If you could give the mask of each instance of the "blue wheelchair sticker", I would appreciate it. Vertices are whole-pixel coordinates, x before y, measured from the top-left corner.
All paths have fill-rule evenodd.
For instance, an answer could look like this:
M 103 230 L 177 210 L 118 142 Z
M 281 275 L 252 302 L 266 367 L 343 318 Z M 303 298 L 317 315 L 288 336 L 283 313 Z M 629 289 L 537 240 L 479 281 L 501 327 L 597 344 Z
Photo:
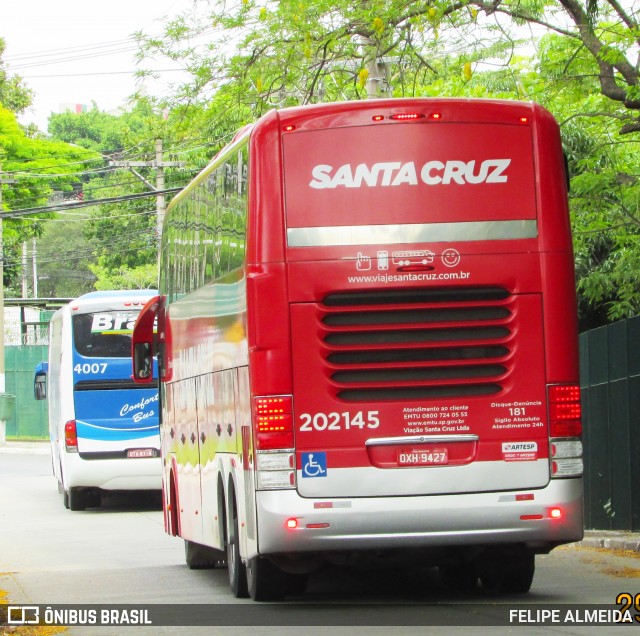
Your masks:
M 327 463 L 326 452 L 313 452 L 309 453 L 302 453 L 301 457 L 302 467 L 302 478 L 327 477 Z

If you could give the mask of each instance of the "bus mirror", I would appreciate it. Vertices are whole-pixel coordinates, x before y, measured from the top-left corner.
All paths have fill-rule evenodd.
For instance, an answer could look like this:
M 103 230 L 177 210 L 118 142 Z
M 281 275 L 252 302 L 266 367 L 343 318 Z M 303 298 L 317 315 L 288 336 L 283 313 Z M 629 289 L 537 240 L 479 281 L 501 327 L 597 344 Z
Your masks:
M 44 362 L 40 362 L 36 367 L 34 379 L 34 398 L 37 400 L 43 400 L 47 398 L 46 378 L 48 367 L 48 363 Z
M 151 344 L 147 342 L 138 342 L 134 344 L 133 359 L 133 375 L 135 381 L 144 382 L 149 382 L 152 380 L 153 366 L 153 361 L 151 348 Z

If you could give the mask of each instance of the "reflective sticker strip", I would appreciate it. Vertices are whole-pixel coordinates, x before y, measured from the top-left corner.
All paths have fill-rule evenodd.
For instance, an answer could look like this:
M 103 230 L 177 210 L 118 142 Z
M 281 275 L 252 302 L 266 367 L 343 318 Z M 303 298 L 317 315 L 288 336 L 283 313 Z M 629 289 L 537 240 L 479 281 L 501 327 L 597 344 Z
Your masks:
M 338 226 L 287 228 L 288 247 L 307 247 L 419 243 L 464 241 L 501 240 L 537 238 L 537 220 L 508 220 L 498 221 L 386 225 L 356 226 Z
M 443 435 L 439 436 L 433 435 L 415 436 L 380 438 L 374 438 L 366 440 L 365 446 L 379 446 L 405 444 L 435 443 L 456 442 L 475 442 L 479 441 L 480 437 L 474 434 L 454 434 L 450 435 Z

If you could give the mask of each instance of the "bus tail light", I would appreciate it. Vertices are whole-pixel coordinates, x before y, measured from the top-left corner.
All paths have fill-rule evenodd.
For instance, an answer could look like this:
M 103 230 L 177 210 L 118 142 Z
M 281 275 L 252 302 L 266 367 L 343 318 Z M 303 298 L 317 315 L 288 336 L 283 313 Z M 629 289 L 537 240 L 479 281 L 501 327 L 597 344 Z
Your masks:
M 560 437 L 578 437 L 582 434 L 580 390 L 577 385 L 550 385 L 548 389 L 550 432 L 551 438 Z
M 294 447 L 293 431 L 292 396 L 254 397 L 253 408 L 253 417 L 256 436 L 256 450 L 289 449 Z
M 78 452 L 78 443 L 76 427 L 76 420 L 69 420 L 65 425 L 65 450 L 68 452 Z
M 265 396 L 253 398 L 253 418 L 255 437 L 256 459 L 256 486 L 258 490 L 291 489 L 296 487 L 293 421 L 293 397 L 289 396 Z
M 581 415 L 580 388 L 576 385 L 549 385 L 548 390 L 548 400 L 550 431 L 551 478 L 577 477 L 583 475 L 583 448 L 581 439 L 582 429 Z
M 295 457 L 293 451 L 257 451 L 256 456 L 256 468 L 257 482 L 256 486 L 258 490 L 290 489 L 296 487 L 295 474 Z

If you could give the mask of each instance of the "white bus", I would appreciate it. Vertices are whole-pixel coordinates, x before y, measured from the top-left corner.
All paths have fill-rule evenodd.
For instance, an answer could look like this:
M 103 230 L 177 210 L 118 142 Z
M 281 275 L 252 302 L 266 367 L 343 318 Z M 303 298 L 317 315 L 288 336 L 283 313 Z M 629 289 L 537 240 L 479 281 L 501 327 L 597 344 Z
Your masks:
M 157 385 L 138 386 L 131 379 L 131 332 L 137 316 L 147 300 L 158 292 L 145 290 L 92 292 L 82 296 L 58 310 L 51 319 L 48 363 L 37 365 L 34 390 L 36 399 L 48 398 L 49 428 L 52 453 L 52 469 L 67 508 L 79 510 L 100 504 L 102 491 L 136 490 L 160 491 L 161 487 L 161 468 L 159 454 L 158 394 Z

